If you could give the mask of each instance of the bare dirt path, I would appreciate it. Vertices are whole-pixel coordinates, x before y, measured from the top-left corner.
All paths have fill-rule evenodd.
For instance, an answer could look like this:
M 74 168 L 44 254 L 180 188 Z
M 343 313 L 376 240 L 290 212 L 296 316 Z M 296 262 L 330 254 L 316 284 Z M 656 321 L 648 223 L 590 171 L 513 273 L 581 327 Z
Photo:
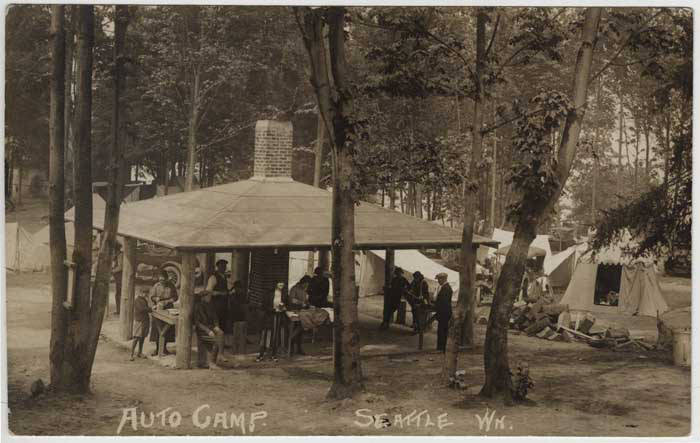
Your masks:
M 371 357 L 363 360 L 363 370 L 367 377 L 366 392 L 353 400 L 327 401 L 324 397 L 333 377 L 331 360 L 292 363 L 241 370 L 171 370 L 144 359 L 131 363 L 125 350 L 106 340 L 98 346 L 93 378 L 93 394 L 85 397 L 44 395 L 34 399 L 28 397 L 29 386 L 36 378 L 47 380 L 50 301 L 47 276 L 40 274 L 8 275 L 7 300 L 9 428 L 15 434 L 54 435 L 116 435 L 125 411 L 135 411 L 139 420 L 134 431 L 131 420 L 126 420 L 120 435 L 284 435 L 542 435 L 675 436 L 690 432 L 690 370 L 672 366 L 669 354 L 615 352 L 590 348 L 582 344 L 555 343 L 518 335 L 511 335 L 511 362 L 528 361 L 536 384 L 528 405 L 505 408 L 499 400 L 485 401 L 476 396 L 483 380 L 483 361 L 481 348 L 460 355 L 460 368 L 466 369 L 470 386 L 465 392 L 446 389 L 437 382 L 442 356 L 431 352 L 412 355 Z M 476 415 L 485 416 L 487 411 L 492 424 L 480 423 Z M 478 326 L 479 340 L 483 340 L 484 327 Z M 164 421 L 156 414 L 167 408 Z M 152 426 L 149 414 L 156 413 Z M 412 421 L 405 420 L 415 410 Z

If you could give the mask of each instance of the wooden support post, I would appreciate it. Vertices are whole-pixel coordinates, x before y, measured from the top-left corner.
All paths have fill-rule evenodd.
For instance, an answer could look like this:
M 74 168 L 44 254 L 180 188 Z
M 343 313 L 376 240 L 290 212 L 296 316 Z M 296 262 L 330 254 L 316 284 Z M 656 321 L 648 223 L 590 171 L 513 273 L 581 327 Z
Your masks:
M 330 270 L 330 250 L 328 249 L 320 249 L 319 251 L 319 255 L 318 259 L 319 263 L 318 265 L 322 270 L 326 272 Z
M 391 282 L 393 275 L 394 266 L 395 262 L 395 253 L 393 249 L 386 249 L 385 254 L 385 287 L 391 287 Z
M 204 268 L 205 272 L 204 276 L 204 280 L 205 286 L 209 277 L 214 274 L 215 268 L 216 254 L 212 252 L 205 253 L 205 261 Z
M 121 297 L 120 318 L 120 336 L 122 340 L 129 340 L 132 338 L 133 316 L 133 308 L 135 292 L 135 280 L 137 267 L 136 258 L 136 239 L 130 238 L 124 238 L 123 245 L 123 255 L 121 292 L 118 296 Z
M 250 250 L 237 250 L 232 253 L 231 270 L 233 282 L 237 281 L 241 281 L 243 289 L 247 291 L 248 287 L 248 281 L 250 261 Z
M 188 252 L 183 252 L 181 265 L 182 273 L 182 277 L 179 297 L 180 303 L 180 308 L 179 317 L 177 323 L 176 346 L 176 368 L 182 369 L 191 367 L 191 344 L 194 306 L 194 279 L 195 257 L 194 253 Z

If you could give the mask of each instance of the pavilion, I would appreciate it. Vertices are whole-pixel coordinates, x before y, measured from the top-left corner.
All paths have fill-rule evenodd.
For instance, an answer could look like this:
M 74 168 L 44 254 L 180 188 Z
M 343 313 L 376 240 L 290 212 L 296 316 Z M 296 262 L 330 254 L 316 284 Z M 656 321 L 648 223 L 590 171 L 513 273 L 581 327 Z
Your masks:
M 331 234 L 332 194 L 328 191 L 295 181 L 291 178 L 292 128 L 291 122 L 258 121 L 255 130 L 254 174 L 251 179 L 150 199 L 122 204 L 118 233 L 124 241 L 124 259 L 122 289 L 121 335 L 124 340 L 131 337 L 136 267 L 135 263 L 136 239 L 176 250 L 182 257 L 182 272 L 179 319 L 177 323 L 177 344 L 176 367 L 190 368 L 195 254 L 207 253 L 210 258 L 215 252 L 232 252 L 232 279 L 241 281 L 249 290 L 249 302 L 255 306 L 277 281 L 287 281 L 290 250 L 331 250 Z M 389 258 L 395 249 L 438 248 L 455 248 L 461 245 L 461 231 L 361 201 L 355 209 L 355 246 L 357 250 L 385 249 Z M 92 207 L 95 229 L 103 230 L 104 205 Z M 485 246 L 496 247 L 498 243 L 490 239 L 474 235 L 473 247 Z M 390 276 L 392 264 L 390 257 L 386 262 Z M 207 270 L 211 269 L 213 263 L 208 263 Z

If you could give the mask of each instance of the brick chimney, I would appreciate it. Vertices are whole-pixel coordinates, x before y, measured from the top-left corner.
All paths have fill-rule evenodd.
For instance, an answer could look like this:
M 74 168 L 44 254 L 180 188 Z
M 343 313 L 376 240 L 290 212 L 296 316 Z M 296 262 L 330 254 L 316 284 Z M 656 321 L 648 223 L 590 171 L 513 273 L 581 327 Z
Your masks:
M 291 179 L 292 173 L 292 144 L 293 130 L 292 123 L 288 121 L 284 122 L 271 120 L 261 120 L 256 122 L 255 132 L 254 165 L 253 178 L 261 179 L 276 178 L 286 178 Z

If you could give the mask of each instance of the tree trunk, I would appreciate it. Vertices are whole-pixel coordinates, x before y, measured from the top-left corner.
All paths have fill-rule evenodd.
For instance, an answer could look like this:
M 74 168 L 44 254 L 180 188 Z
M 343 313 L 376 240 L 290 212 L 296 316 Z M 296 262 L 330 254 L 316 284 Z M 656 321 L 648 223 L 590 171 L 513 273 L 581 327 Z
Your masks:
M 647 120 L 647 123 L 644 128 L 645 142 L 645 178 L 647 182 L 649 182 L 650 170 L 650 129 Z
M 62 387 L 73 392 L 85 393 L 89 391 L 91 362 L 87 360 L 89 355 L 91 284 L 93 216 L 92 212 L 91 135 L 93 47 L 94 43 L 94 7 L 81 5 L 79 9 L 79 27 L 77 53 L 78 57 L 76 106 L 74 126 L 75 134 L 75 175 L 74 179 L 75 189 L 75 244 L 72 261 L 76 264 L 75 289 L 72 308 L 68 314 L 68 330 L 65 343 Z
M 619 127 L 618 150 L 618 160 L 617 183 L 617 192 L 621 193 L 623 189 L 622 185 L 623 183 L 622 178 L 623 174 L 622 163 L 622 150 L 623 142 L 624 120 L 624 108 L 623 101 L 622 86 L 620 86 L 618 97 L 619 103 L 619 119 L 618 123 Z
M 73 195 L 73 166 L 74 164 L 71 131 L 73 112 L 73 102 L 72 98 L 73 88 L 73 66 L 74 34 L 73 29 L 76 15 L 74 6 L 67 6 L 66 12 L 71 18 L 70 23 L 65 28 L 65 74 L 64 81 L 65 85 L 64 90 L 64 162 L 65 166 L 64 171 L 64 184 L 66 191 L 64 197 Z
M 478 194 L 478 181 L 465 183 L 463 187 L 463 197 L 464 203 L 462 241 L 460 259 L 460 284 L 457 305 L 450 323 L 446 347 L 443 371 L 443 379 L 446 381 L 455 374 L 457 365 L 460 341 L 469 346 L 474 346 L 474 317 L 473 306 L 476 254 L 473 244 L 474 225 Z M 483 104 L 483 96 L 484 92 L 482 78 L 485 60 L 485 28 L 488 16 L 485 10 L 478 7 L 475 12 L 476 16 L 476 52 L 475 87 L 472 129 L 472 146 L 470 164 L 467 176 L 473 181 L 478 174 L 477 164 L 481 161 L 482 148 Z
M 199 106 L 198 106 L 200 82 L 200 77 L 199 70 L 195 69 L 191 92 L 191 102 L 188 131 L 188 140 L 187 151 L 188 157 L 186 171 L 185 191 L 190 191 L 194 189 L 194 167 L 196 162 L 197 140 L 197 124 L 199 117 Z
M 65 140 L 64 136 L 65 124 L 64 116 L 65 80 L 65 47 L 64 22 L 64 5 L 51 5 L 51 36 L 52 44 L 51 63 L 52 69 L 50 107 L 50 144 L 49 211 L 51 267 L 52 305 L 50 349 L 50 383 L 52 387 L 60 388 L 62 384 L 62 368 L 63 368 L 67 313 L 63 305 L 67 295 L 67 276 L 65 262 L 67 253 L 64 214 L 64 154 Z
M 333 156 L 333 202 L 332 229 L 334 305 L 335 314 L 334 331 L 334 381 L 328 393 L 329 398 L 342 398 L 351 396 L 362 388 L 362 374 L 360 360 L 357 296 L 354 273 L 354 202 L 352 194 L 352 155 L 348 139 L 352 128 L 348 116 L 352 114 L 352 97 L 348 90 L 344 43 L 345 8 L 341 7 L 330 7 L 326 9 L 295 8 L 295 13 L 311 63 L 311 82 L 330 138 Z M 328 58 L 322 55 L 323 23 L 325 18 L 329 32 Z M 329 70 L 326 61 L 330 62 Z
M 321 170 L 322 166 L 323 150 L 325 127 L 323 122 L 323 118 L 319 111 L 317 122 L 317 137 L 315 149 L 314 177 L 313 182 L 313 187 L 320 187 Z M 315 255 L 314 251 L 309 251 L 307 272 L 312 275 L 314 268 L 314 259 Z M 322 48 L 326 48 L 322 39 L 320 43 Z M 323 255 L 323 250 L 318 253 Z M 325 49 L 322 50 L 325 55 Z
M 531 199 L 539 202 L 521 213 L 515 228 L 513 243 L 508 253 L 497 284 L 488 323 L 484 349 L 485 383 L 480 394 L 486 397 L 501 395 L 506 403 L 510 403 L 512 384 L 509 367 L 507 340 L 510 313 L 521 283 L 530 244 L 535 237 L 537 227 L 543 218 L 549 213 L 560 196 L 569 174 L 575 155 L 584 114 L 594 46 L 601 14 L 601 8 L 587 8 L 581 36 L 581 45 L 577 55 L 572 91 L 574 108 L 567 116 L 562 133 L 557 156 L 557 164 L 555 172 L 558 178 L 558 187 L 544 197 L 523 196 L 524 199 Z
M 192 326 L 194 307 L 194 271 L 196 258 L 194 253 L 190 252 L 184 252 L 182 256 L 182 279 L 179 296 L 180 304 L 180 311 L 179 320 L 176 326 L 176 368 L 183 369 L 189 369 L 191 365 L 191 350 Z
M 87 357 L 88 371 L 91 372 L 92 367 L 106 308 L 108 304 L 110 277 L 118 228 L 121 198 L 123 193 L 124 166 L 123 143 L 120 130 L 124 107 L 122 98 L 126 73 L 124 66 L 125 56 L 124 51 L 126 34 L 129 18 L 128 5 L 115 5 L 115 38 L 113 59 L 114 63 L 112 105 L 111 151 L 107 170 L 108 184 L 107 198 L 105 204 L 104 227 L 96 271 L 94 287 L 92 293 L 89 345 L 89 349 Z

